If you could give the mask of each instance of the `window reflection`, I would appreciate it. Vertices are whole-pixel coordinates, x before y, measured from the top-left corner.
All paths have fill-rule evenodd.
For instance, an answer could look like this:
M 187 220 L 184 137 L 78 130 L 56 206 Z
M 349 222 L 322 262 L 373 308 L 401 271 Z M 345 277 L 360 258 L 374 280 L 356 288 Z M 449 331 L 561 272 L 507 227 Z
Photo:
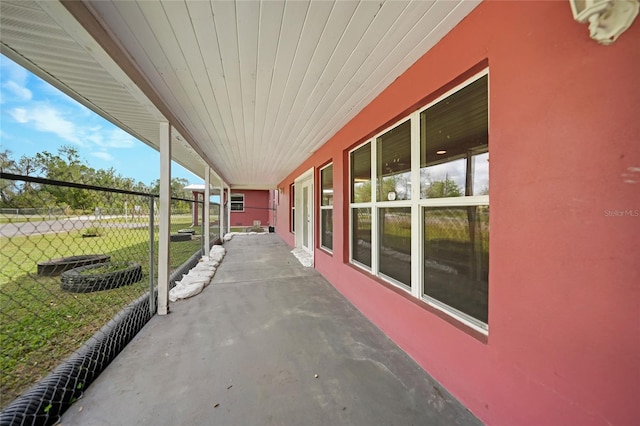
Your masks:
M 485 152 L 472 157 L 473 177 L 473 195 L 489 195 L 489 152 Z
M 332 249 L 333 233 L 333 209 L 321 209 L 321 244 L 322 246 L 331 250 Z
M 488 77 L 484 76 L 462 89 L 430 107 L 420 114 L 420 141 L 421 147 L 420 160 L 420 188 L 421 198 L 435 198 L 480 195 L 489 195 L 488 162 L 488 92 L 487 85 Z
M 369 143 L 352 152 L 350 156 L 351 170 L 351 203 L 371 202 L 371 144 Z
M 465 207 L 442 207 L 424 208 L 424 294 L 487 324 L 488 318 L 488 278 L 489 256 L 489 206 L 467 206 Z
M 377 138 L 377 174 L 378 178 L 377 195 L 377 201 L 411 200 L 411 130 L 410 119 Z
M 330 165 L 321 170 L 321 190 L 322 188 L 321 205 L 324 206 L 333 206 L 333 167 L 334 166 Z
M 371 268 L 371 208 L 352 208 L 352 259 Z
M 320 170 L 321 191 L 320 222 L 320 246 L 332 251 L 333 233 L 333 166 L 332 164 Z
M 379 209 L 379 272 L 404 284 L 411 288 L 411 207 L 404 207 L 402 208 L 383 208 Z

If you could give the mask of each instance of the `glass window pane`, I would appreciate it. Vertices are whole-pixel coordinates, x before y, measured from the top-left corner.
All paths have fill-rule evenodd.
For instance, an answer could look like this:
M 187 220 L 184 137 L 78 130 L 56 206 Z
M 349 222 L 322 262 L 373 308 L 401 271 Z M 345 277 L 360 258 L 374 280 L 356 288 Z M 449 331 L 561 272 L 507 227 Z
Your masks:
M 371 208 L 354 208 L 352 211 L 352 259 L 371 268 Z
M 230 196 L 231 202 L 230 207 L 231 211 L 243 211 L 244 209 L 244 194 L 231 194 L 231 198 Z
M 352 152 L 350 156 L 351 170 L 351 202 L 354 203 L 371 202 L 371 144 L 368 143 Z
M 380 230 L 379 245 L 379 272 L 404 284 L 411 287 L 411 207 L 404 207 L 402 208 L 381 208 L 379 211 L 379 226 Z
M 377 138 L 377 176 L 378 180 L 377 193 L 377 201 L 411 200 L 411 127 L 410 120 L 408 120 Z
M 321 246 L 329 249 L 333 248 L 332 244 L 333 238 L 333 221 L 332 223 L 333 215 L 333 209 L 321 209 L 321 233 L 322 231 L 321 240 Z
M 430 107 L 420 114 L 420 129 L 421 147 L 420 160 L 421 198 L 434 198 L 479 195 L 483 192 L 488 192 L 488 77 L 484 76 Z
M 295 185 L 291 183 L 290 190 L 290 203 L 291 207 L 290 224 L 290 228 L 292 233 L 295 233 Z
M 445 304 L 486 324 L 488 320 L 488 277 L 489 255 L 489 206 L 468 206 L 466 207 L 444 207 L 424 208 L 424 294 Z
M 321 204 L 323 206 L 329 206 L 333 205 L 333 167 L 334 166 L 330 165 L 321 170 L 321 187 L 322 191 Z
M 472 156 L 473 184 L 473 195 L 489 195 L 489 153 L 487 152 L 486 152 Z

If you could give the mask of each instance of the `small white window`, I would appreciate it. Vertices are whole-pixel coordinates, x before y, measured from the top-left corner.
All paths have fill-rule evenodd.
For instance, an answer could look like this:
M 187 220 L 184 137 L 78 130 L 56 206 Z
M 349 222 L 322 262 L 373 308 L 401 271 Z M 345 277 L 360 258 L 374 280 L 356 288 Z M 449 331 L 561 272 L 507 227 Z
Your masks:
M 239 212 L 243 212 L 245 210 L 244 205 L 244 194 L 231 194 L 231 211 Z

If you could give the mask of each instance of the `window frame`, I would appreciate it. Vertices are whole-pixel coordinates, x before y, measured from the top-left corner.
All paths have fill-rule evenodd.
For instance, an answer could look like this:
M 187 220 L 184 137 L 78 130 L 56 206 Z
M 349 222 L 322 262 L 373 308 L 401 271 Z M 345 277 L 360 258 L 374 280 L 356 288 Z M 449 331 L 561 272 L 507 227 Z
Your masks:
M 295 183 L 291 183 L 289 189 L 290 214 L 289 227 L 289 231 L 293 234 L 295 235 Z
M 373 165 L 373 158 L 374 154 L 371 142 L 373 140 L 369 139 L 359 144 L 350 150 L 348 152 L 349 178 L 349 192 L 348 196 L 349 206 L 349 224 L 348 228 L 349 232 L 349 262 L 359 268 L 373 274 L 373 263 L 371 267 L 353 258 L 353 213 L 355 209 L 367 208 L 371 210 L 372 235 L 371 236 L 371 250 L 373 251 L 373 245 L 374 231 L 373 233 L 374 214 L 372 204 L 373 198 L 375 195 L 375 187 L 373 177 L 375 173 Z M 364 202 L 350 202 L 353 198 L 352 167 L 351 155 L 359 149 L 367 145 L 368 143 L 370 146 L 370 172 L 371 176 L 370 201 Z M 372 251 L 371 256 L 373 262 L 373 253 Z
M 421 198 L 420 169 L 421 144 L 420 139 L 420 114 L 431 107 L 487 75 L 487 92 L 490 93 L 489 69 L 486 68 L 461 82 L 411 113 L 403 116 L 371 137 L 348 150 L 349 193 L 347 198 L 349 209 L 348 219 L 349 263 L 354 266 L 367 272 L 397 288 L 408 295 L 443 313 L 448 317 L 469 327 L 483 335 L 488 335 L 489 324 L 468 315 L 434 298 L 424 294 L 424 254 L 423 241 L 425 232 L 423 215 L 426 208 L 433 207 L 449 207 L 490 206 L 489 195 L 478 195 L 438 198 Z M 377 155 L 379 138 L 409 120 L 411 124 L 411 187 L 409 200 L 377 201 L 378 172 Z M 380 229 L 380 208 L 411 207 L 411 285 L 408 286 L 380 272 L 379 260 L 380 256 L 379 237 Z M 353 174 L 351 157 L 352 153 L 370 143 L 371 160 L 371 201 L 353 203 Z M 371 208 L 371 268 L 353 259 L 353 211 L 358 208 Z M 490 115 L 490 97 L 487 101 L 487 111 Z M 490 130 L 488 120 L 486 129 Z M 488 142 L 486 152 L 489 152 Z
M 229 200 L 230 204 L 229 209 L 230 207 L 230 212 L 239 213 L 244 212 L 245 210 L 245 194 L 243 193 L 232 193 Z M 242 208 L 243 209 L 233 209 L 233 204 L 241 204 Z M 237 196 L 242 196 L 242 201 L 233 200 L 233 197 L 239 197 Z
M 318 247 L 330 253 L 333 253 L 333 195 L 331 204 L 323 204 L 324 196 L 323 196 L 325 187 L 323 185 L 323 172 L 329 168 L 331 168 L 331 179 L 332 185 L 330 189 L 333 191 L 333 162 L 331 162 L 326 164 L 326 165 L 319 169 L 319 185 L 320 189 L 319 194 L 320 199 L 318 205 L 319 203 L 319 218 L 318 222 L 319 226 L 319 230 Z M 331 243 L 332 247 L 327 247 L 323 245 L 323 232 L 324 234 L 322 215 L 324 211 L 331 211 L 331 220 L 332 224 L 331 239 Z

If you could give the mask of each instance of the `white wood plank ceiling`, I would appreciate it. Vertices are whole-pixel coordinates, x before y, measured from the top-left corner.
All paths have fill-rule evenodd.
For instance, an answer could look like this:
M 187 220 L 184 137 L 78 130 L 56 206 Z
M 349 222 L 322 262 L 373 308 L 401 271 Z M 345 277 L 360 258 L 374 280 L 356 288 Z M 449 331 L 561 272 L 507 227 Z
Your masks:
M 201 162 L 192 152 L 198 152 L 233 188 L 273 188 L 368 104 L 386 87 L 476 7 L 479 1 L 183 1 L 99 1 L 83 3 L 123 56 L 129 59 L 138 74 L 118 70 L 115 62 L 83 38 L 97 35 L 83 20 L 85 34 L 69 25 L 69 13 L 44 1 L 29 3 L 29 12 L 22 1 L 2 0 L 2 29 L 0 33 L 3 49 L 51 76 L 103 114 L 152 146 L 157 146 L 157 135 L 153 135 L 154 120 L 170 111 L 169 121 L 183 131 L 183 138 L 194 147 L 180 162 L 200 176 L 203 172 Z M 158 97 L 151 96 L 144 84 Z

